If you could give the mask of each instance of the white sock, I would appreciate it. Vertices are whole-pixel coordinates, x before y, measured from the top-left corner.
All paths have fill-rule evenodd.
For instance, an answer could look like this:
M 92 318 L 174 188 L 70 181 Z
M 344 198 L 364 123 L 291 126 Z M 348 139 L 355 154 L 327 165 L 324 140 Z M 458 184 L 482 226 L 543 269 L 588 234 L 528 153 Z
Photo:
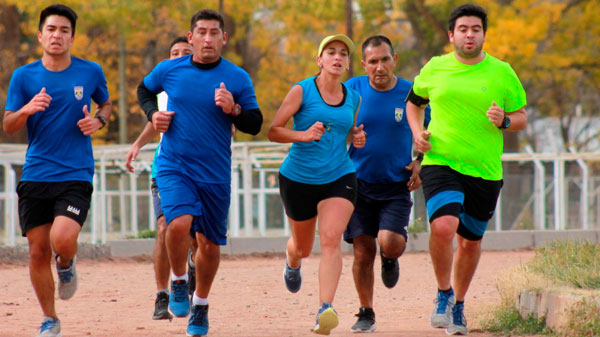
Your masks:
M 193 305 L 208 305 L 208 298 L 202 298 L 198 296 L 197 296 L 196 292 L 194 292 L 193 297 Z
M 188 282 L 188 277 L 187 273 L 186 273 L 181 276 L 179 276 L 175 275 L 172 271 L 171 275 L 171 279 L 174 283 L 174 281 L 185 280 L 183 281 Z

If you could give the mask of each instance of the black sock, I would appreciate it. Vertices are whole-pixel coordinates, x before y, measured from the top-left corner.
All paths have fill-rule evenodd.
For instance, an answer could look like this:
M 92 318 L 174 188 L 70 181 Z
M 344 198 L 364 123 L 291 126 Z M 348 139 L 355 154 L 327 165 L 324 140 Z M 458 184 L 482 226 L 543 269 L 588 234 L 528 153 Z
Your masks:
M 438 287 L 439 291 L 440 291 L 447 295 L 451 295 L 455 292 L 453 292 L 453 288 L 451 286 L 449 289 L 445 290 L 439 289 Z
M 462 301 L 456 301 L 455 305 L 456 303 L 456 305 L 460 304 L 464 304 L 464 300 Z

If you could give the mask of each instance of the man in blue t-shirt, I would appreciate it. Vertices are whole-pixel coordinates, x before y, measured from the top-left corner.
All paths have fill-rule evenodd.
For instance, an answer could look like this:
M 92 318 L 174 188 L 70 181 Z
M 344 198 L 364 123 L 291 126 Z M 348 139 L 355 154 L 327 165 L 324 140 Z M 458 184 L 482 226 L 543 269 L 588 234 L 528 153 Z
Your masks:
M 168 309 L 174 316 L 185 317 L 190 313 L 190 305 L 187 293 L 188 276 L 186 272 L 187 247 L 184 243 L 191 228 L 195 231 L 199 249 L 195 256 L 196 272 L 196 284 L 187 331 L 187 335 L 204 335 L 208 333 L 208 295 L 219 265 L 220 257 L 220 245 L 226 245 L 227 218 L 230 199 L 231 169 L 231 128 L 233 123 L 239 131 L 255 135 L 260 131 L 262 116 L 257 103 L 252 83 L 247 72 L 222 57 L 220 52 L 227 41 L 223 17 L 217 12 L 210 10 L 201 10 L 192 17 L 188 39 L 194 50 L 193 54 L 173 60 L 166 60 L 157 65 L 150 74 L 145 77 L 138 87 L 138 98 L 140 105 L 157 131 L 164 133 L 159 154 L 155 159 L 157 166 L 157 183 L 160 189 L 162 207 L 167 225 L 166 243 L 171 269 L 171 291 Z M 169 98 L 167 111 L 158 111 L 155 95 L 164 90 Z
M 37 37 L 43 49 L 43 55 L 41 59 L 16 69 L 11 78 L 4 115 L 3 128 L 6 133 L 12 134 L 27 126 L 28 146 L 23 172 L 17 188 L 21 231 L 29 242 L 30 268 L 30 277 L 44 316 L 40 330 L 40 336 L 59 336 L 61 330 L 54 303 L 54 281 L 50 264 L 54 249 L 58 276 L 58 294 L 60 299 L 70 299 L 74 294 L 78 284 L 75 263 L 78 235 L 87 217 L 93 188 L 94 161 L 90 135 L 103 127 L 111 114 L 111 105 L 103 71 L 98 64 L 71 56 L 70 51 L 74 38 L 77 15 L 71 8 L 63 5 L 51 5 L 41 12 Z M 89 109 L 92 98 L 98 105 L 95 116 L 90 115 Z
M 349 87 L 359 92 L 362 98 L 362 103 L 356 121 L 356 125 L 363 125 L 368 137 L 365 147 L 360 149 L 351 146 L 349 152 L 356 169 L 358 184 L 358 192 L 356 206 L 344 235 L 345 240 L 354 245 L 353 275 L 361 306 L 359 310 L 357 321 L 350 330 L 354 332 L 373 332 L 376 327 L 373 306 L 373 295 L 374 279 L 373 264 L 379 242 L 382 267 L 381 274 L 384 285 L 389 288 L 394 287 L 399 277 L 398 257 L 402 255 L 405 249 L 407 240 L 407 230 L 412 204 L 410 192 L 416 190 L 422 184 L 419 177 L 420 167 L 420 158 L 412 160 L 412 135 L 404 113 L 405 107 L 404 100 L 411 87 L 412 83 L 394 75 L 397 57 L 388 38 L 380 35 L 367 38 L 362 46 L 362 65 L 368 75 L 349 79 L 346 83 Z

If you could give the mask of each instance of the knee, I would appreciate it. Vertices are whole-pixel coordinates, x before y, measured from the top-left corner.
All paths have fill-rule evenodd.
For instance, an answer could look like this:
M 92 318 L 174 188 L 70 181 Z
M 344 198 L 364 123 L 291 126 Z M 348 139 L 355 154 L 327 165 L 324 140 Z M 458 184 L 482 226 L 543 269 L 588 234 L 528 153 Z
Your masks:
M 404 252 L 406 247 L 406 242 L 403 237 L 401 239 L 390 242 L 389 241 L 385 242 L 382 242 L 380 246 L 381 250 L 385 253 L 385 257 L 390 258 L 397 258 L 401 256 Z
M 167 231 L 167 227 L 163 217 L 160 218 L 163 220 L 159 220 L 157 223 L 157 232 L 156 234 L 157 240 L 164 241 Z
M 360 250 L 356 250 L 356 248 L 355 247 L 354 256 L 354 264 L 362 269 L 366 269 L 373 268 L 376 254 L 376 250 L 374 249 Z
M 458 225 L 458 218 L 451 216 L 443 216 L 434 220 L 431 225 L 431 235 L 436 238 L 450 241 L 454 238 Z
M 340 247 L 341 243 L 341 235 L 337 234 L 332 231 L 325 231 L 319 233 L 320 244 L 322 250 L 333 249 L 337 249 Z
M 473 254 L 477 253 L 480 249 L 481 245 L 481 240 L 475 241 L 464 239 L 458 239 L 457 242 L 458 248 L 469 254 Z
M 75 239 L 66 237 L 61 237 L 54 240 L 53 239 L 52 246 L 53 250 L 55 251 L 57 255 L 64 255 L 62 254 L 70 255 L 71 253 L 75 254 L 77 247 L 77 241 L 75 237 Z M 72 251 L 75 250 L 75 252 Z
M 189 235 L 189 223 L 183 220 L 178 218 L 179 219 L 175 219 L 168 224 L 168 226 L 167 227 L 165 223 L 165 231 L 166 235 L 173 235 L 178 236 L 185 235 Z M 160 226 L 159 229 L 160 231 Z
M 30 244 L 29 249 L 29 256 L 31 264 L 46 264 L 50 262 L 52 255 L 52 251 L 49 245 L 45 244 L 43 245 L 39 244 L 35 245 Z
M 207 240 L 207 242 L 203 242 L 203 243 L 198 245 L 198 251 L 206 258 L 211 259 L 211 260 L 219 257 L 220 255 L 220 246 L 211 242 Z

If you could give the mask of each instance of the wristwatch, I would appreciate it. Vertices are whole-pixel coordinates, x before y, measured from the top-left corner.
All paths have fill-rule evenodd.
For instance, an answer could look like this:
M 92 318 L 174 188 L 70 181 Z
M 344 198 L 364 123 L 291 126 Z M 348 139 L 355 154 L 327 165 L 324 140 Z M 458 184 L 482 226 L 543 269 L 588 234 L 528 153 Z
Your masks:
M 96 118 L 101 122 L 102 126 L 99 128 L 102 129 L 107 123 L 107 121 L 105 117 L 101 115 L 96 115 L 95 118 Z
M 233 115 L 231 116 L 238 117 L 236 116 L 240 115 L 241 111 L 241 106 L 239 104 L 235 104 L 233 109 L 232 110 L 231 114 Z
M 497 128 L 502 129 L 506 129 L 511 126 L 511 121 L 509 117 L 505 115 L 501 125 Z

